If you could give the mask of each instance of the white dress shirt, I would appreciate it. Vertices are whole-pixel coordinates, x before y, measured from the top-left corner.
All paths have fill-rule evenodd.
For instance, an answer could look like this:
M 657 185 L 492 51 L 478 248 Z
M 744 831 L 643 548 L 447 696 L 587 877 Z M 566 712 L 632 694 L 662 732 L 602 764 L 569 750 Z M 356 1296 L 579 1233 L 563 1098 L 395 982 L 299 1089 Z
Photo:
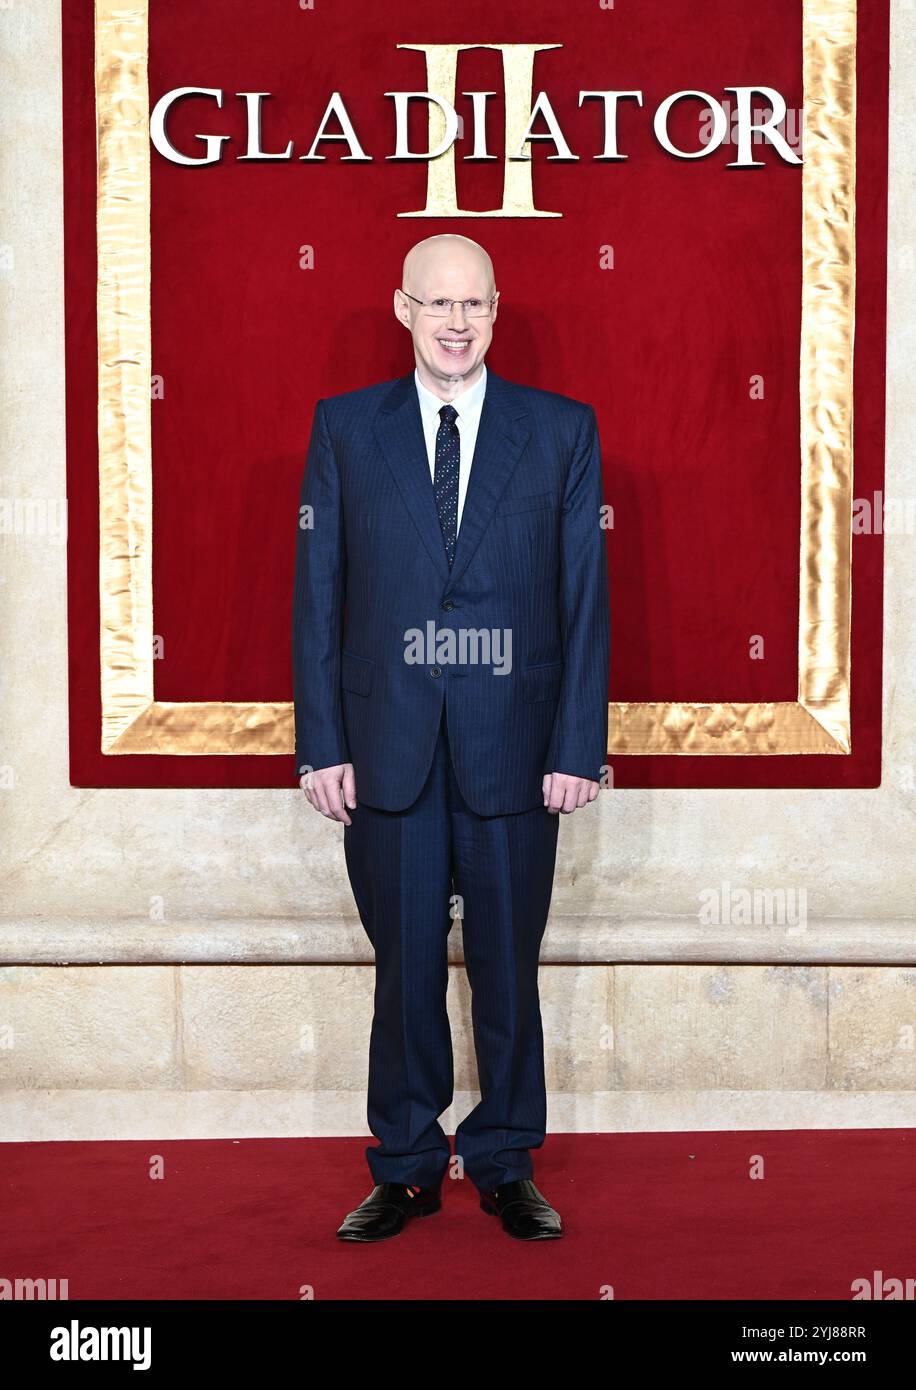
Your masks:
M 442 422 L 438 413 L 444 404 L 452 403 L 457 413 L 456 425 L 460 436 L 459 483 L 456 534 L 460 527 L 486 387 L 487 372 L 484 364 L 479 379 L 450 402 L 446 402 L 432 392 L 421 382 L 417 368 L 414 374 L 419 401 L 431 478 L 434 482 L 436 437 Z

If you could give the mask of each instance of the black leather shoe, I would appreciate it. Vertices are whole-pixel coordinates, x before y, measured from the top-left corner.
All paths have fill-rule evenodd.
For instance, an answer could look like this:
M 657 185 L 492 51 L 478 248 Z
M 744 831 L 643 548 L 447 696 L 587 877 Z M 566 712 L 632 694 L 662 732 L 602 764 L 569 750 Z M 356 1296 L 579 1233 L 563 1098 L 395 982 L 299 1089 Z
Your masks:
M 338 1237 L 345 1240 L 365 1242 L 382 1240 L 399 1234 L 409 1219 L 416 1216 L 428 1216 L 441 1208 L 441 1187 L 426 1188 L 387 1182 L 375 1186 L 373 1190 L 357 1209 L 347 1215 L 337 1232 Z
M 533 1240 L 559 1238 L 563 1235 L 560 1215 L 549 1205 L 530 1178 L 507 1183 L 490 1192 L 481 1192 L 480 1201 L 481 1209 L 489 1214 L 498 1215 L 502 1218 L 502 1225 L 508 1234 L 518 1239 Z

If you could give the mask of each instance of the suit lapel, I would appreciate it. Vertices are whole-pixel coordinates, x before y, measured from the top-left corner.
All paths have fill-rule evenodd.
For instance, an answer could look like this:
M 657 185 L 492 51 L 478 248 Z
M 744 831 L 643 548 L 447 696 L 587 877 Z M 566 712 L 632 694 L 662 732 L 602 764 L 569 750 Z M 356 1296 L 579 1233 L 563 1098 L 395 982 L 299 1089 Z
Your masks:
M 449 570 L 433 492 L 419 403 L 412 372 L 396 382 L 384 400 L 375 424 L 375 433 L 390 471 L 430 557 L 444 579 L 448 578 Z
M 433 492 L 423 429 L 413 372 L 397 380 L 383 402 L 374 430 L 387 464 L 428 553 L 443 579 L 454 583 L 465 570 L 479 544 L 530 435 L 526 408 L 514 400 L 513 386 L 488 368 L 485 394 L 452 570 L 449 570 Z
M 515 402 L 512 385 L 488 369 L 486 389 L 451 574 L 452 583 L 456 582 L 469 564 L 491 520 L 500 498 L 516 466 L 530 435 L 525 407 Z

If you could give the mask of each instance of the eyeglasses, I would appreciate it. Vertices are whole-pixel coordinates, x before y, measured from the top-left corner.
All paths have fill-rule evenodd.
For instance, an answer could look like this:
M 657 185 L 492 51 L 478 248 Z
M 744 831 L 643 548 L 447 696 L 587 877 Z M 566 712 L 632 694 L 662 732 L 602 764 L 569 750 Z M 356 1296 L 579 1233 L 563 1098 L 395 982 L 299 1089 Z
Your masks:
M 478 299 L 456 300 L 445 298 L 439 298 L 429 301 L 420 300 L 402 290 L 405 296 L 424 307 L 430 316 L 445 318 L 451 314 L 453 307 L 458 306 L 462 307 L 468 318 L 484 317 L 489 315 L 497 299 L 485 300 Z

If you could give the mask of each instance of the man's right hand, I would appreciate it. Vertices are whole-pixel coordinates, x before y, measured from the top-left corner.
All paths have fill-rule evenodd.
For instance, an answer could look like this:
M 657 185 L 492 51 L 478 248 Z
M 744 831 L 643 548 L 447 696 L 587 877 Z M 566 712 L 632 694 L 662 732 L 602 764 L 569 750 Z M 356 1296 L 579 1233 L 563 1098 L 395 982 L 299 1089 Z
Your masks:
M 355 809 L 357 804 L 354 768 L 352 762 L 322 769 L 313 770 L 300 779 L 310 804 L 322 814 L 347 826 L 352 824 L 346 808 Z

